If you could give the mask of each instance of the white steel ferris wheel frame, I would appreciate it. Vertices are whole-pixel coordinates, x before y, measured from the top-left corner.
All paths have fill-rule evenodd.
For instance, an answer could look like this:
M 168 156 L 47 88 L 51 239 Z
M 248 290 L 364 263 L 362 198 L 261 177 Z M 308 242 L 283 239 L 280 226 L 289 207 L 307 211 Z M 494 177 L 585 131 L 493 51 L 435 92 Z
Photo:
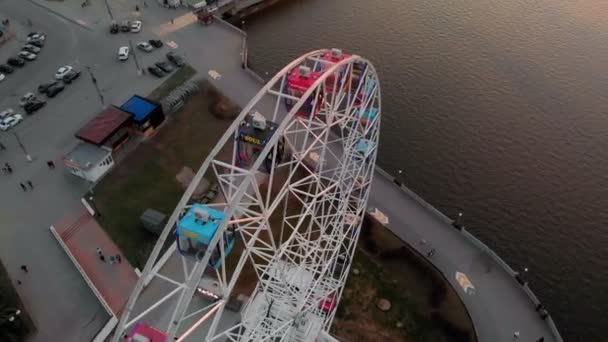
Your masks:
M 317 50 L 304 55 L 290 63 L 272 78 L 244 108 L 202 164 L 165 226 L 123 311 L 112 341 L 119 342 L 132 325 L 171 300 L 175 301 L 168 326 L 156 326 L 168 334 L 168 341 L 183 341 L 204 322 L 208 325 L 205 340 L 262 341 L 310 341 L 328 332 L 347 278 L 366 207 L 377 155 L 381 110 L 379 81 L 374 68 L 370 62 L 356 55 L 345 55 L 339 62 L 330 62 L 324 57 L 333 50 Z M 192 195 L 207 172 L 212 173 L 221 187 L 222 201 L 208 205 L 226 214 L 203 257 L 194 261 L 182 255 L 183 278 L 176 279 L 160 273 L 158 258 L 168 237 L 175 232 L 176 223 L 193 203 Z M 239 164 L 236 139 L 242 122 L 268 99 L 272 100 L 273 112 L 262 112 L 267 119 L 279 125 L 255 160 L 247 168 Z M 254 270 L 258 281 L 256 288 L 242 311 L 240 322 L 226 330 L 218 331 L 225 307 L 247 261 Z M 214 273 L 218 281 L 220 296 L 215 302 L 200 308 L 189 307 L 199 282 L 206 272 Z M 295 96 L 287 91 L 289 73 L 304 64 L 319 72 L 319 77 L 304 93 Z M 162 297 L 135 312 L 136 303 L 150 279 L 159 279 L 174 287 Z M 231 269 L 226 264 L 224 232 L 233 228 L 244 246 L 237 264 Z M 220 265 L 216 270 L 209 266 L 211 253 L 219 245 Z M 311 102 L 314 113 L 305 118 L 295 115 Z M 271 215 L 276 212 L 282 215 L 280 227 L 271 224 Z M 372 108 L 378 113 L 364 121 L 361 115 Z M 269 157 L 272 164 L 266 175 L 261 169 Z M 322 304 L 327 300 L 335 301 L 330 309 L 323 309 Z M 232 151 L 230 158 L 220 159 L 221 151 Z M 301 207 L 295 214 L 288 214 L 287 207 Z M 295 104 L 288 111 L 284 104 L 286 100 Z M 282 159 L 278 153 L 282 144 L 286 150 Z M 355 67 L 364 65 L 363 69 L 355 77 Z M 363 140 L 367 149 L 358 148 Z

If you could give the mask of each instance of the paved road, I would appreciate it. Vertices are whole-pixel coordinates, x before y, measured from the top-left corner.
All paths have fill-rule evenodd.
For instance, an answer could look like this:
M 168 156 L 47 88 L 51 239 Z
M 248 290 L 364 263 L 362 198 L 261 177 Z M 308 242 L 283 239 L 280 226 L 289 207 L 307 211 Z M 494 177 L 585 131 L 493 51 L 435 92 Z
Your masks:
M 14 168 L 13 175 L 0 175 L 0 255 L 14 281 L 20 279 L 24 283 L 18 289 L 39 331 L 33 341 L 56 341 L 60 336 L 62 341 L 88 341 L 102 326 L 108 317 L 48 230 L 49 225 L 80 206 L 79 197 L 90 185 L 64 172 L 61 167 L 52 172 L 46 168 L 45 160 L 54 159 L 59 167 L 60 156 L 75 143 L 74 132 L 102 108 L 101 102 L 90 78 L 85 72 L 81 77 L 34 115 L 26 117 L 25 121 L 15 128 L 28 151 L 35 159 L 29 164 L 11 132 L 0 132 L 0 140 L 8 149 L 0 152 L 0 163 L 9 162 Z M 117 48 L 126 43 L 126 37 L 111 36 L 106 32 L 85 29 L 27 1 L 17 0 L 1 0 L 0 5 L 0 17 L 9 17 L 18 34 L 16 39 L 0 48 L 0 61 L 4 61 L 7 55 L 15 53 L 25 39 L 25 35 L 30 29 L 47 32 L 47 42 L 38 59 L 17 71 L 0 84 L 0 109 L 12 107 L 16 110 L 18 97 L 27 92 L 35 90 L 38 84 L 51 79 L 58 66 L 69 64 L 82 69 L 89 66 L 97 79 L 106 103 L 119 104 L 133 93 L 146 94 L 162 81 L 151 77 L 138 77 L 132 60 L 126 63 L 117 62 L 116 55 Z M 25 193 L 20 190 L 18 182 L 30 179 L 35 185 L 34 191 Z M 27 264 L 31 270 L 27 276 L 19 272 L 20 264 Z M 31 28 L 26 26 L 28 19 L 32 24 Z

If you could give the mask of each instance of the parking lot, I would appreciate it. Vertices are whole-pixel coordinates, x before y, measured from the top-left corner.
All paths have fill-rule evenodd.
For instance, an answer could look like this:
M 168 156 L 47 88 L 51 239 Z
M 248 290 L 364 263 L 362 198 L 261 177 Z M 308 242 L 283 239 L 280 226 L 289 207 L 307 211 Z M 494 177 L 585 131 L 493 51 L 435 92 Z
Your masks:
M 36 324 L 39 332 L 34 341 L 54 341 L 60 335 L 64 341 L 88 341 L 108 319 L 96 299 L 49 232 L 49 225 L 80 206 L 79 198 L 91 185 L 66 173 L 59 167 L 53 172 L 46 167 L 46 160 L 53 160 L 60 167 L 62 155 L 76 143 L 73 133 L 105 106 L 121 103 L 133 94 L 146 95 L 166 78 L 157 78 L 147 74 L 139 76 L 133 55 L 125 62 L 118 61 L 118 48 L 129 44 L 130 38 L 134 46 L 139 40 L 155 38 L 144 25 L 140 33 L 112 35 L 106 30 L 91 30 L 63 19 L 27 1 L 0 1 L 0 18 L 10 18 L 11 28 L 17 36 L 0 47 L 0 63 L 17 54 L 26 41 L 27 34 L 33 31 L 43 32 L 46 36 L 44 47 L 35 60 L 7 75 L 0 85 L 0 111 L 11 108 L 25 117 L 22 122 L 6 131 L 0 131 L 0 142 L 7 148 L 0 151 L 0 162 L 11 164 L 13 174 L 0 174 L 0 256 L 13 280 L 19 279 L 22 283 L 18 289 Z M 37 92 L 38 85 L 53 80 L 58 68 L 69 64 L 82 74 L 52 99 Z M 19 105 L 19 99 L 30 91 L 46 101 L 46 105 L 31 115 L 27 115 Z M 142 67 L 161 59 L 170 48 L 166 47 L 150 53 L 136 52 Z M 34 189 L 23 192 L 18 184 L 27 180 L 33 183 Z M 26 278 L 18 271 L 21 264 L 27 264 L 30 270 Z M 95 78 L 99 92 L 92 80 L 92 74 Z M 26 153 L 32 157 L 32 162 L 26 159 Z

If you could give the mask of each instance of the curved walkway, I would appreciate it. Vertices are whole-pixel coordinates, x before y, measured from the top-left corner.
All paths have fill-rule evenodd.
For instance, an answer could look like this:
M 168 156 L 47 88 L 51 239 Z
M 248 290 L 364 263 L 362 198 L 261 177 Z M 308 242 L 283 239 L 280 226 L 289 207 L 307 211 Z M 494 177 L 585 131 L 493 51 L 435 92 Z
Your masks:
M 473 321 L 479 341 L 514 341 L 514 332 L 519 331 L 519 341 L 536 341 L 544 336 L 544 341 L 562 341 L 560 336 L 552 333 L 550 326 L 550 316 L 544 321 L 536 310 L 536 304 L 526 291 L 533 296 L 527 287 L 525 288 L 515 279 L 513 270 L 465 230 L 461 231 L 453 227 L 451 221 L 408 189 L 395 184 L 392 177 L 381 170 L 377 170 L 368 204 L 370 209 L 377 208 L 387 216 L 389 221 L 386 226 L 401 239 L 424 255 L 434 248 L 435 252 L 429 259 L 445 276 L 456 290 L 463 301 Z M 465 292 L 456 279 L 456 272 L 465 273 L 474 287 Z

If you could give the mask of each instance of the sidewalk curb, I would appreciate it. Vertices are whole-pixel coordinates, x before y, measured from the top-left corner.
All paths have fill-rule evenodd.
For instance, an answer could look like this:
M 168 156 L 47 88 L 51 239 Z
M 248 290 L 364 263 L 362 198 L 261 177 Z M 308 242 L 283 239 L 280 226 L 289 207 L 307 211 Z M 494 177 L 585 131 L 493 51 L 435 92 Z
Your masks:
M 34 0 L 27 0 L 31 3 L 43 9 L 48 11 L 61 18 L 70 22 L 86 29 L 90 31 L 91 31 L 95 30 L 91 27 L 78 21 L 67 16 L 63 14 L 58 11 L 51 8 Z

